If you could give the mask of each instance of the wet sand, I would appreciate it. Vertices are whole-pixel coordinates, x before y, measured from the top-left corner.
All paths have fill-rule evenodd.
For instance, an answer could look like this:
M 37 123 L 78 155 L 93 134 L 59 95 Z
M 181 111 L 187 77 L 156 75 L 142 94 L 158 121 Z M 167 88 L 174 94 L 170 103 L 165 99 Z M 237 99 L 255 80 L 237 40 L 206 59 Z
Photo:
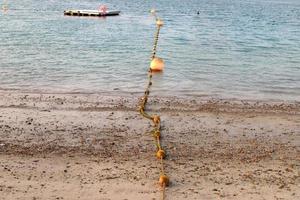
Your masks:
M 158 163 L 154 156 L 155 146 L 150 134 L 151 126 L 150 122 L 140 116 L 137 110 L 138 96 L 107 96 L 96 94 L 50 94 L 22 93 L 15 91 L 0 91 L 0 199 L 97 199 L 102 200 L 115 199 L 125 200 L 160 199 L 160 193 L 157 181 L 159 176 Z M 166 192 L 168 200 L 192 199 L 300 199 L 300 102 L 268 102 L 169 97 L 150 97 L 148 110 L 160 114 L 162 121 L 162 144 L 168 155 L 166 159 L 166 172 L 172 181 Z

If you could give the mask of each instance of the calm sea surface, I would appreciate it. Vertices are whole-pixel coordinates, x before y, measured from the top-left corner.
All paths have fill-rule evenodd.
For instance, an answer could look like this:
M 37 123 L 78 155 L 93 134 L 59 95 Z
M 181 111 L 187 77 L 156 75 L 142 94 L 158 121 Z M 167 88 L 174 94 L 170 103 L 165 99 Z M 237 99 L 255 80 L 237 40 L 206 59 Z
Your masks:
M 201 96 L 211 96 L 221 98 L 269 99 L 288 100 L 300 100 L 300 0 L 156 0 L 151 1 L 141 0 L 109 0 L 104 1 L 88 0 L 21 0 L 0 0 L 1 8 L 6 2 L 9 10 L 0 14 L 0 89 L 17 89 L 29 91 L 76 92 L 100 93 L 105 92 L 114 94 L 123 93 L 142 93 L 146 84 L 147 73 L 155 29 L 154 21 L 149 12 L 150 8 L 156 8 L 166 25 L 162 28 L 158 47 L 158 56 L 163 58 L 166 64 L 164 73 L 155 75 L 152 89 L 156 95 Z M 103 18 L 73 17 L 63 15 L 64 9 L 97 9 L 100 3 L 105 3 L 110 9 L 123 11 L 120 16 Z

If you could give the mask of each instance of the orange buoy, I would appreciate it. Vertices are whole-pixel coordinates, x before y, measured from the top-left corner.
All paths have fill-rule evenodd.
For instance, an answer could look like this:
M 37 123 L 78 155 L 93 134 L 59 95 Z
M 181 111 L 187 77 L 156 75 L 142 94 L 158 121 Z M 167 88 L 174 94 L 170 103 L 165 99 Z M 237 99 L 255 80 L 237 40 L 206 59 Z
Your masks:
M 162 71 L 164 67 L 164 63 L 163 59 L 156 57 L 151 61 L 150 67 L 152 71 Z
M 159 183 L 161 187 L 166 186 L 170 185 L 169 184 L 169 178 L 165 175 L 161 175 L 160 174 Z
M 163 159 L 165 156 L 165 151 L 161 149 L 157 151 L 156 156 L 158 159 Z

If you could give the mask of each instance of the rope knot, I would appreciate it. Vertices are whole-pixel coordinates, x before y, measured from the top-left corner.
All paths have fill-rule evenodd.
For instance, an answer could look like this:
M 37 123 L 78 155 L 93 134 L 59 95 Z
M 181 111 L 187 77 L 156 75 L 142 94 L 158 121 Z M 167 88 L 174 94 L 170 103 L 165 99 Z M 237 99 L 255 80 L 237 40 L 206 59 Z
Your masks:
M 152 119 L 154 124 L 157 125 L 160 123 L 160 117 L 157 115 L 153 115 Z
M 153 137 L 159 139 L 160 137 L 160 131 L 158 130 L 154 130 L 153 133 Z

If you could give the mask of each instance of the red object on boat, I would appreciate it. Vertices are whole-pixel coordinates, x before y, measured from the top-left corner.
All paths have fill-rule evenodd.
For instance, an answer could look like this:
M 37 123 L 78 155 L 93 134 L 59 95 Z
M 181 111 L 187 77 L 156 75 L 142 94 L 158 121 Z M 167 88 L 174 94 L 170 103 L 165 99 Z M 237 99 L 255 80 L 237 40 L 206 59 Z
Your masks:
M 106 14 L 107 10 L 107 6 L 105 5 L 101 5 L 102 6 L 99 6 L 98 10 L 100 11 L 98 12 L 102 12 L 100 13 Z

